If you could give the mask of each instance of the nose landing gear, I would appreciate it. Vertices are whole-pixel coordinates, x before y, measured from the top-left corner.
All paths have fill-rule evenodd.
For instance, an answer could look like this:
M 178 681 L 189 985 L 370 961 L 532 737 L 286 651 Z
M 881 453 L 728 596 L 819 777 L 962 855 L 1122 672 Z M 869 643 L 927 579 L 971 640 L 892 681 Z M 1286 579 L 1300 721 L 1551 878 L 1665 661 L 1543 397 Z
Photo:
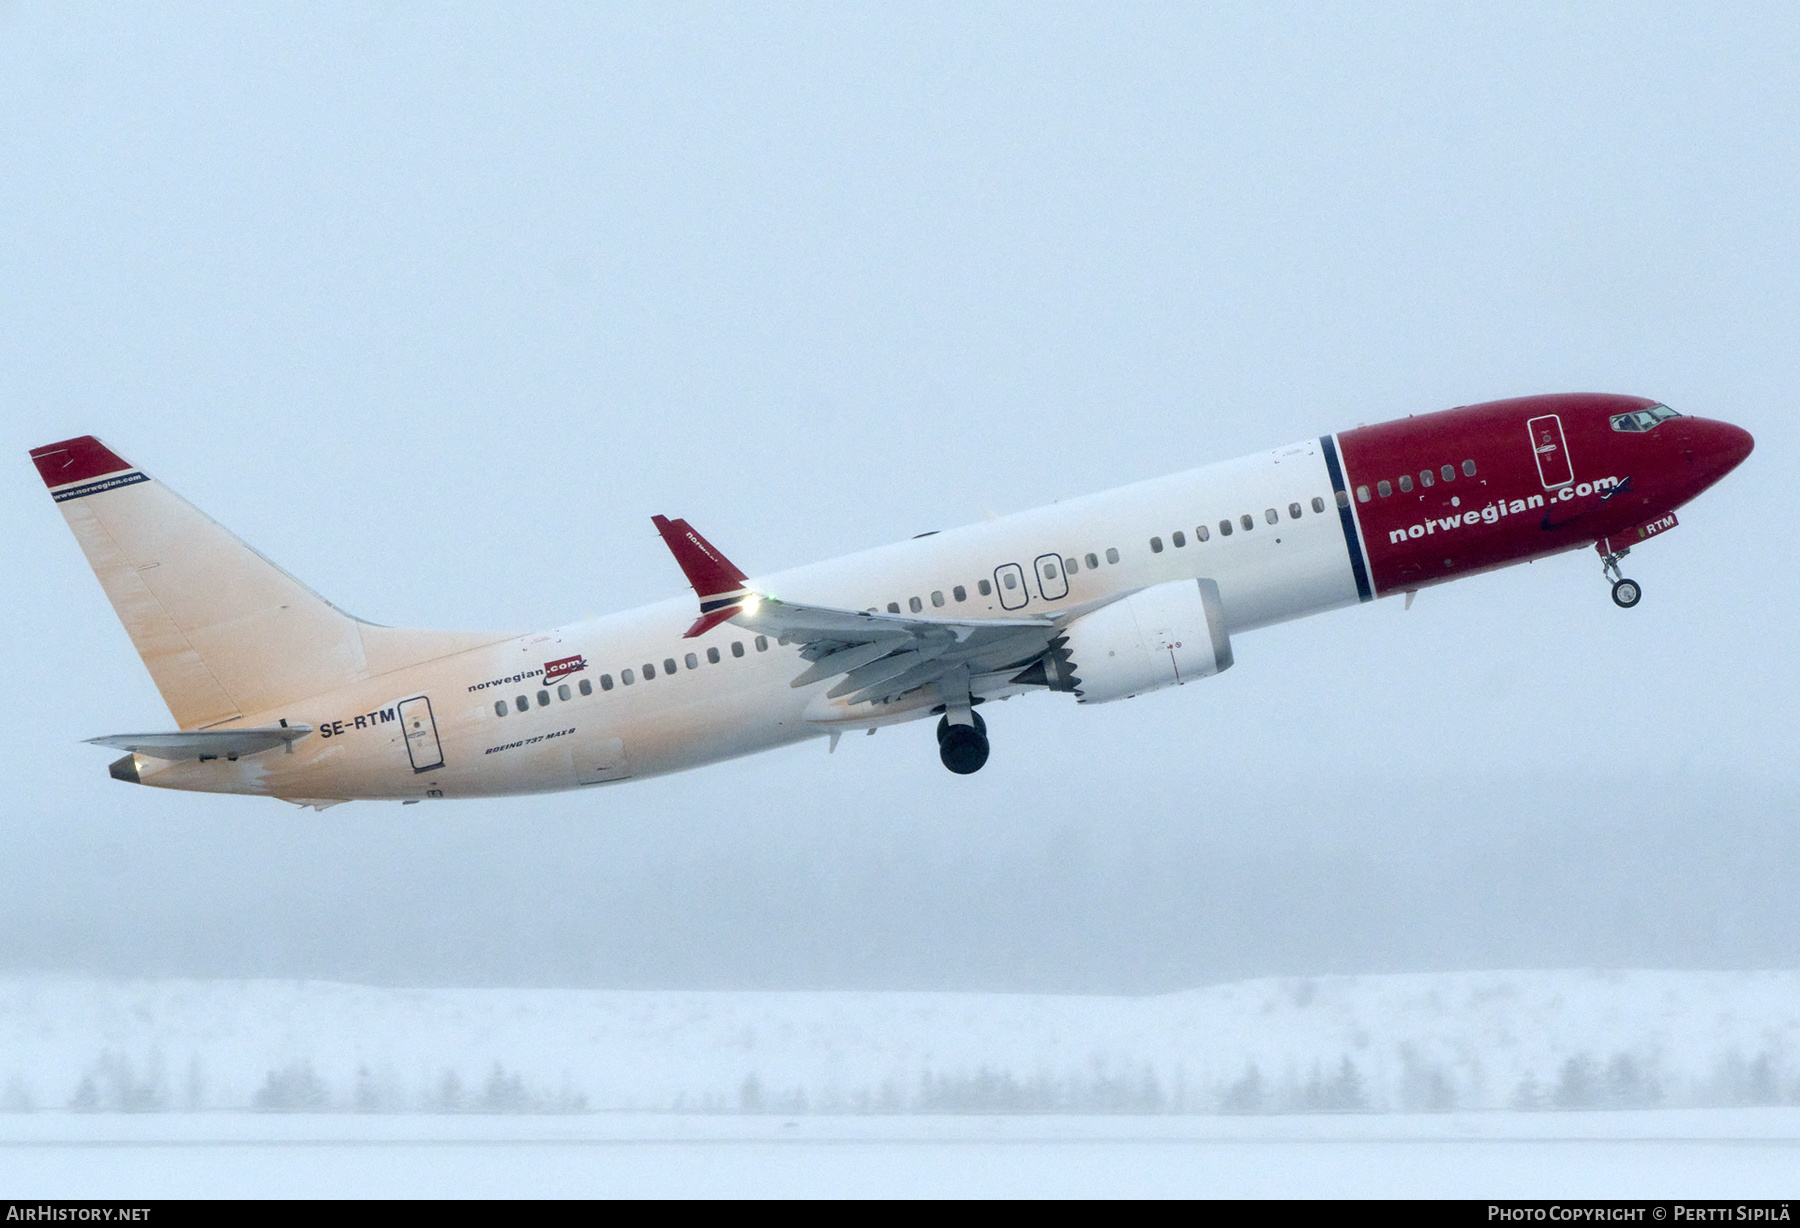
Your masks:
M 1641 599 L 1641 588 L 1637 582 L 1622 576 L 1618 562 L 1629 553 L 1629 548 L 1602 556 L 1604 574 L 1613 581 L 1611 592 L 1613 602 L 1622 609 L 1629 609 L 1635 607 Z
M 964 718 L 962 723 L 951 724 L 949 712 L 938 722 L 937 733 L 941 760 L 946 768 L 959 775 L 967 775 L 978 771 L 987 761 L 990 749 L 984 720 L 979 714 L 965 707 L 957 714 Z

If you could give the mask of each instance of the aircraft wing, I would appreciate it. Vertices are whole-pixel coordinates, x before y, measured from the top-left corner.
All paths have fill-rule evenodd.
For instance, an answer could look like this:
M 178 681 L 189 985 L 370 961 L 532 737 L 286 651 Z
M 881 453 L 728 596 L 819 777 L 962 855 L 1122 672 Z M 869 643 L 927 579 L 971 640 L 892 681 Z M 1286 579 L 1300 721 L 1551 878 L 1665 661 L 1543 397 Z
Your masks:
M 654 522 L 701 599 L 701 615 L 685 635 L 692 638 L 724 622 L 776 638 L 783 645 L 800 645 L 800 655 L 812 664 L 789 684 L 797 688 L 839 677 L 827 696 L 847 703 L 891 701 L 926 686 L 946 682 L 968 694 L 969 678 L 1026 666 L 1042 654 L 1059 631 L 1059 622 L 1049 618 L 997 619 L 953 619 L 899 615 L 791 603 L 749 590 L 745 576 L 686 523 L 658 516 Z
M 289 746 L 313 732 L 311 725 L 111 735 L 85 740 L 90 744 L 106 746 L 169 761 L 237 756 L 256 753 L 284 745 Z

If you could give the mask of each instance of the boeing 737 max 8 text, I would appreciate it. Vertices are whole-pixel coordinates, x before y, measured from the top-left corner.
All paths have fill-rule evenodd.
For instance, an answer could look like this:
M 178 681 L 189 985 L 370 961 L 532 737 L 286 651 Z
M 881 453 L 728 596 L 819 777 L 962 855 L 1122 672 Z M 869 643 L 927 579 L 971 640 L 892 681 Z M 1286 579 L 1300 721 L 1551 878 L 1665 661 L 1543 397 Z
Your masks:
M 348 616 L 91 436 L 50 444 L 30 454 L 172 713 L 177 730 L 91 739 L 126 752 L 110 768 L 117 779 L 175 789 L 264 795 L 321 807 L 352 799 L 460 798 L 574 789 L 669 773 L 814 737 L 936 717 L 941 760 L 955 773 L 978 771 L 990 753 L 982 704 L 1038 690 L 1101 703 L 1203 678 L 1233 665 L 1233 638 L 1244 631 L 1591 545 L 1596 546 L 1619 607 L 1636 605 L 1640 589 L 1617 568 L 1630 548 L 1676 525 L 1676 511 L 1742 462 L 1753 448 L 1747 432 L 1636 397 L 1565 393 L 1467 406 L 1300 441 L 1271 451 L 771 575 L 748 577 L 684 520 L 654 519 L 696 595 L 525 636 L 387 628 Z

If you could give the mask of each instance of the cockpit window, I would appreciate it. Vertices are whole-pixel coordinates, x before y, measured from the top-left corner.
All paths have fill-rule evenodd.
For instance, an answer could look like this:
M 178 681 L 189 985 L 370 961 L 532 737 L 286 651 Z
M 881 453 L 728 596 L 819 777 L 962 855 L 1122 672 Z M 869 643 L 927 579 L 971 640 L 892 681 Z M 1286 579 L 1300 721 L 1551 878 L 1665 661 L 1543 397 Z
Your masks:
M 1647 409 L 1612 416 L 1610 422 L 1613 430 L 1630 433 L 1639 433 L 1651 430 L 1662 422 L 1680 416 L 1677 412 L 1664 405 L 1657 404 Z

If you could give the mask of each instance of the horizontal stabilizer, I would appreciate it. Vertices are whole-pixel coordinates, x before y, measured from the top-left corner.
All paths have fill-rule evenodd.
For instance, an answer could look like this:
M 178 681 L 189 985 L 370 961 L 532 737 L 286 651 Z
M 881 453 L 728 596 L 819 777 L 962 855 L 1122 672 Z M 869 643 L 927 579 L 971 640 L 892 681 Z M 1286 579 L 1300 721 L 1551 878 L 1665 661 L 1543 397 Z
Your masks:
M 312 733 L 312 726 L 293 725 L 289 726 L 174 732 L 112 735 L 85 740 L 90 744 L 106 746 L 169 761 L 231 757 L 258 753 L 283 745 L 289 746 Z

